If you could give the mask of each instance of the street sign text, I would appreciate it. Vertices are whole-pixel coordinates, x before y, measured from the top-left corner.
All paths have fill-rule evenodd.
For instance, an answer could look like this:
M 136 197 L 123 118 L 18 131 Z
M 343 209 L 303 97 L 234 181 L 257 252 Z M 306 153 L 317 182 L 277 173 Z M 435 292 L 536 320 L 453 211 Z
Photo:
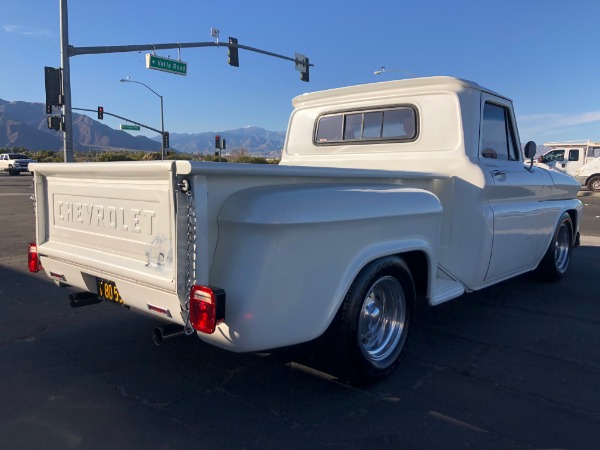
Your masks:
M 120 124 L 120 129 L 123 130 L 134 130 L 138 131 L 140 130 L 140 126 L 138 125 Z
M 146 56 L 146 67 L 150 69 L 154 69 L 185 76 L 187 73 L 187 63 L 179 60 L 175 60 L 158 56 L 153 54 L 148 53 Z

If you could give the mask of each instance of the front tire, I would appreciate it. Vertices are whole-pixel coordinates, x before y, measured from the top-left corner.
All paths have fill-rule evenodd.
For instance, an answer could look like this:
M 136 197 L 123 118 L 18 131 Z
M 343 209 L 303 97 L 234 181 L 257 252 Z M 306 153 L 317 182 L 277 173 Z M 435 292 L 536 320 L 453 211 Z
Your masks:
M 573 246 L 573 226 L 571 218 L 569 214 L 564 212 L 559 221 L 549 246 L 536 271 L 538 277 L 547 281 L 558 281 L 563 277 L 569 268 Z
M 371 263 L 358 275 L 347 294 L 332 324 L 333 338 L 332 344 L 337 348 L 337 354 L 340 360 L 339 368 L 342 377 L 356 384 L 372 383 L 386 377 L 397 367 L 406 344 L 412 323 L 416 293 L 412 274 L 402 259 L 397 257 L 386 257 Z
M 590 191 L 596 191 L 596 192 L 600 191 L 600 176 L 594 176 L 588 181 L 587 186 Z

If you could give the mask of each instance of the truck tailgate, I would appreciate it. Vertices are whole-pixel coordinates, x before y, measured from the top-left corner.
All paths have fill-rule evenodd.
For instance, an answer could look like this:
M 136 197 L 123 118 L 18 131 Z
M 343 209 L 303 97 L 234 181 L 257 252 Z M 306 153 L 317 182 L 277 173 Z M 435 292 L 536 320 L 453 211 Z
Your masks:
M 120 278 L 172 292 L 177 292 L 176 268 L 175 177 L 176 164 L 172 162 L 152 162 L 148 163 L 116 163 L 94 164 L 94 171 L 89 170 L 86 164 L 37 164 L 33 166 L 36 174 L 35 184 L 38 250 L 46 270 L 55 262 L 60 271 L 50 275 L 68 284 L 77 285 L 76 280 L 69 280 L 64 268 L 76 266 L 80 272 L 95 277 Z M 94 291 L 86 280 L 83 288 Z

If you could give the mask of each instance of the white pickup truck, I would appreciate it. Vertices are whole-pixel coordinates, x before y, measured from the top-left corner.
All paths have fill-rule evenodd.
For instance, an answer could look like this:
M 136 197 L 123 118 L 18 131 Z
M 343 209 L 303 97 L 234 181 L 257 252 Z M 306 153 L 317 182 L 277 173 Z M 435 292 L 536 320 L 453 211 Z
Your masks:
M 25 154 L 11 153 L 4 153 L 0 155 L 0 171 L 8 172 L 10 176 L 14 175 L 18 175 L 22 172 L 27 172 L 28 170 L 32 176 L 33 172 L 29 168 L 29 163 L 33 163 L 37 161 L 28 158 Z
M 541 277 L 556 281 L 567 272 L 573 247 L 577 245 L 582 203 L 575 198 L 580 185 L 569 175 L 537 168 L 524 160 L 510 99 L 474 83 L 446 76 L 379 83 L 305 94 L 295 98 L 280 166 L 173 161 L 138 163 L 34 164 L 37 243 L 29 248 L 29 270 L 42 270 L 57 283 L 84 291 L 69 295 L 73 307 L 109 300 L 169 324 L 155 329 L 155 342 L 176 334 L 194 334 L 215 346 L 238 352 L 258 351 L 305 342 L 322 337 L 339 363 L 339 374 L 354 382 L 370 382 L 388 375 L 397 365 L 412 326 L 415 303 L 423 301 L 435 305 L 535 269 Z M 524 148 L 528 159 L 536 152 L 532 141 Z
M 568 174 L 576 178 L 582 186 L 586 186 L 591 191 L 600 191 L 600 143 L 587 140 L 588 141 L 576 141 L 554 142 L 545 143 L 544 146 L 552 149 L 539 157 L 536 165 L 543 168 L 557 170 Z

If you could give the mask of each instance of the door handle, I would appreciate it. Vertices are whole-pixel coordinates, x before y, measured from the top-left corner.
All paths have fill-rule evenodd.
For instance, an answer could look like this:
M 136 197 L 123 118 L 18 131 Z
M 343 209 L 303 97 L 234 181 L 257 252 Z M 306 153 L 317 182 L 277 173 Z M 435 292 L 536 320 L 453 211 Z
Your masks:
M 498 170 L 494 170 L 493 169 L 492 174 L 494 177 L 506 175 L 507 172 L 506 171 Z

